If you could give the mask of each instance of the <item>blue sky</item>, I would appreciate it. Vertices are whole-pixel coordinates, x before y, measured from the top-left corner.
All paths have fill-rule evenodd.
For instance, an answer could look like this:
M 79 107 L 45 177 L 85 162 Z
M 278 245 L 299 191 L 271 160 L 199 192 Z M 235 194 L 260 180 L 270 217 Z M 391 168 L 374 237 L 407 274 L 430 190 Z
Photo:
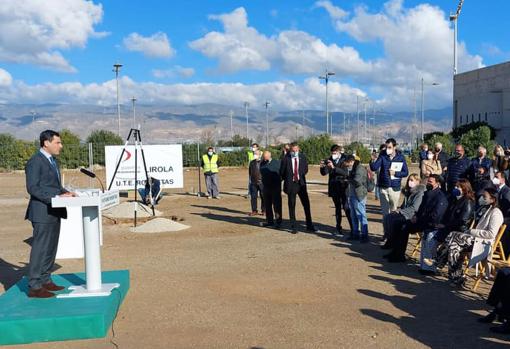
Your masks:
M 363 94 L 389 107 L 397 107 L 399 101 L 395 95 L 400 93 L 401 104 L 407 104 L 401 88 L 408 90 L 420 76 L 442 83 L 443 88 L 437 89 L 438 106 L 446 103 L 451 89 L 448 72 L 451 66 L 448 47 L 437 48 L 443 55 L 435 54 L 434 37 L 438 43 L 451 37 L 444 32 L 444 23 L 437 16 L 428 22 L 427 17 L 437 10 L 443 13 L 443 21 L 448 13 L 456 9 L 457 1 L 333 1 L 328 5 L 349 14 L 338 17 L 321 1 L 195 1 L 94 1 L 94 10 L 82 0 L 69 0 L 67 13 L 77 10 L 77 19 L 82 15 L 94 17 L 91 23 L 85 23 L 80 37 L 66 37 L 64 44 L 58 43 L 59 35 L 49 36 L 48 41 L 55 40 L 55 44 L 36 42 L 42 46 L 41 53 L 58 53 L 65 63 L 59 65 L 41 61 L 32 47 L 22 47 L 27 33 L 22 34 L 16 44 L 5 45 L 4 53 L 0 48 L 0 68 L 11 78 L 0 91 L 0 98 L 9 102 L 20 88 L 33 88 L 29 96 L 33 96 L 35 87 L 50 83 L 55 84 L 55 95 L 46 98 L 68 100 L 72 93 L 61 84 L 76 82 L 89 89 L 113 79 L 112 64 L 117 61 L 124 64 L 121 74 L 129 78 L 133 85 L 153 82 L 166 88 L 180 84 L 193 86 L 197 83 L 259 85 L 283 81 L 294 82 L 305 90 L 316 88 L 307 79 L 314 78 L 328 65 L 340 71 L 335 78 L 339 94 Z M 459 21 L 459 41 L 465 44 L 465 52 L 458 57 L 461 70 L 477 68 L 479 64 L 490 65 L 510 60 L 510 43 L 507 32 L 510 9 L 510 1 L 498 0 L 489 2 L 466 0 Z M 254 30 L 254 43 L 245 49 L 260 51 L 261 58 L 256 62 L 228 57 L 229 43 L 223 47 L 206 36 L 213 32 L 219 33 L 223 43 L 233 36 L 235 40 L 245 40 L 242 24 L 226 35 L 225 22 L 209 15 L 232 14 L 235 22 L 245 16 L 249 30 Z M 142 52 L 128 48 L 125 39 L 134 33 L 143 38 L 149 38 L 157 33 L 166 35 L 171 55 L 159 54 L 149 57 Z M 355 9 L 363 7 L 366 14 L 387 17 L 394 22 L 395 32 L 386 37 L 384 33 L 370 34 L 370 25 L 365 24 L 364 33 L 357 35 L 355 28 L 361 17 Z M 304 52 L 300 63 L 299 50 L 283 57 L 280 53 L 308 39 L 311 44 L 325 45 L 327 49 L 322 63 L 314 60 L 313 52 Z M 420 12 L 424 4 L 428 4 L 422 27 L 406 30 L 405 22 L 413 11 Z M 27 10 L 26 21 L 32 20 L 41 27 L 56 31 L 74 31 L 73 25 L 54 28 Z M 419 30 L 424 30 L 425 45 L 418 39 L 412 45 L 425 51 L 411 53 L 409 37 Z M 58 12 L 59 0 L 51 0 L 41 10 L 61 17 L 67 15 Z M 12 26 L 6 30 L 1 25 L 0 44 L 8 42 Z M 150 96 L 147 85 L 137 86 L 132 93 Z M 401 72 L 386 78 L 384 72 L 398 66 Z M 394 43 L 399 40 L 399 30 L 403 38 L 404 47 L 395 47 Z M 360 59 L 344 67 L 341 59 Z M 292 32 L 292 39 L 280 37 L 281 32 Z M 411 68 L 412 54 L 421 62 Z M 391 15 L 389 5 L 396 7 L 397 14 Z M 282 108 L 291 108 L 299 104 L 282 104 Z M 193 98 L 184 96 L 181 100 L 194 102 Z M 16 59 L 16 55 L 23 55 L 22 64 Z M 320 101 L 309 100 L 310 108 Z M 106 93 L 94 91 L 93 98 Z M 18 18 L 13 18 L 13 27 L 19 24 Z M 252 97 L 257 100 L 265 96 L 261 94 Z M 374 24 L 374 32 L 383 29 Z M 202 40 L 200 47 L 191 43 Z M 348 52 L 341 51 L 348 47 L 353 49 Z M 296 99 L 300 96 L 297 92 L 292 94 Z M 338 107 L 345 103 L 338 99 Z M 264 50 L 275 50 L 270 55 Z M 11 14 L 5 11 L 2 18 Z

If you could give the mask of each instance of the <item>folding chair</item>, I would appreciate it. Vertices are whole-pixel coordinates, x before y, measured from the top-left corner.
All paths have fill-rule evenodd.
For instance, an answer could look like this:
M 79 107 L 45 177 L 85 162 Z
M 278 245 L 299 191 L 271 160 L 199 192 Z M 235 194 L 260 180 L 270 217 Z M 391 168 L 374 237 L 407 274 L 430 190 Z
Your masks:
M 417 242 L 411 254 L 411 258 L 414 258 L 418 251 L 419 252 L 421 249 L 421 242 L 423 238 L 423 232 L 418 232 L 416 233 L 418 237 Z
M 471 276 L 474 280 L 474 284 L 472 288 L 472 291 L 476 292 L 480 282 L 483 278 L 487 268 L 488 268 L 490 273 L 491 265 L 495 267 L 497 266 L 494 264 L 504 263 L 507 267 L 509 262 L 505 258 L 503 247 L 501 240 L 506 230 L 506 224 L 503 224 L 500 228 L 495 239 L 490 248 L 486 249 L 480 254 L 475 257 L 472 253 L 476 250 L 477 246 L 473 246 L 473 250 L 467 266 L 464 272 L 464 276 L 469 276 L 468 274 L 469 268 L 475 267 L 475 275 Z M 483 244 L 486 240 L 477 238 L 474 244 Z

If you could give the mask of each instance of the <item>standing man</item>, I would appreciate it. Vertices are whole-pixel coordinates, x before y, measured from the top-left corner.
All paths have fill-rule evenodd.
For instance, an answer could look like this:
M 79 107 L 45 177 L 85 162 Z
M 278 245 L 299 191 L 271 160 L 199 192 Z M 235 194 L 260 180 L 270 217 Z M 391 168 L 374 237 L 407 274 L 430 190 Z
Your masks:
M 257 143 L 253 143 L 250 148 L 247 152 L 248 162 L 248 167 L 254 158 L 255 151 L 259 150 L 259 146 Z M 250 175 L 248 178 L 248 190 L 246 198 L 250 197 Z
M 419 158 L 419 165 L 421 168 L 422 161 L 427 160 L 428 150 L 428 146 L 426 143 L 422 143 L 420 147 Z
M 262 179 L 263 189 L 263 194 L 266 218 L 266 227 L 271 227 L 273 226 L 278 229 L 280 228 L 282 221 L 282 204 L 281 189 L 280 164 L 280 160 L 272 160 L 272 155 L 270 151 L 264 151 L 263 156 L 263 160 L 260 165 L 260 171 Z M 274 219 L 276 219 L 276 225 L 274 220 Z
M 472 160 L 467 174 L 473 188 L 475 188 L 475 193 L 478 188 L 477 184 L 485 179 L 490 180 L 490 168 L 492 165 L 492 160 L 486 157 L 487 151 L 485 147 L 479 145 L 477 152 L 478 156 L 473 158 Z
M 370 163 L 371 170 L 375 172 L 379 170 L 377 181 L 377 185 L 380 189 L 380 204 L 383 218 L 391 212 L 396 211 L 400 199 L 401 185 L 401 180 L 408 176 L 408 169 L 404 155 L 396 149 L 396 139 L 390 138 L 385 141 L 385 149 L 381 151 L 378 157 L 372 154 L 372 160 Z M 383 240 L 388 237 L 383 236 Z
M 308 172 L 308 164 L 305 156 L 300 153 L 298 144 L 293 142 L 290 146 L 290 152 L 283 159 L 280 169 L 280 175 L 284 182 L 284 191 L 288 196 L 288 204 L 291 227 L 291 231 L 293 234 L 297 233 L 295 213 L 296 196 L 300 196 L 299 197 L 304 209 L 306 220 L 306 229 L 310 232 L 317 232 L 313 224 L 311 214 L 309 197 L 307 191 L 306 179 L 305 177 Z
M 261 215 L 264 215 L 265 208 L 264 206 L 263 187 L 262 178 L 260 170 L 261 159 L 260 156 L 260 152 L 257 148 L 254 152 L 253 160 L 249 164 L 249 192 L 251 200 L 251 213 L 248 215 L 253 216 L 259 214 L 257 208 L 257 199 L 260 193 L 261 201 Z
M 220 199 L 219 193 L 218 182 L 218 174 L 220 165 L 218 159 L 218 155 L 214 151 L 214 147 L 209 147 L 206 154 L 203 155 L 201 163 L 203 170 L 205 178 L 206 186 L 208 195 L 208 199 L 214 198 L 215 199 Z
M 440 162 L 443 174 L 446 171 L 449 158 L 449 155 L 444 152 L 442 143 L 438 142 L 434 145 L 435 157 Z
M 322 176 L 329 175 L 328 184 L 328 196 L 331 197 L 335 206 L 336 228 L 336 232 L 339 234 L 343 234 L 342 221 L 342 206 L 343 208 L 351 230 L 352 231 L 351 215 L 346 192 L 348 185 L 347 175 L 346 170 L 341 166 L 347 156 L 343 154 L 343 147 L 334 144 L 331 149 L 331 156 L 326 160 L 320 162 L 320 172 Z
M 61 218 L 67 218 L 66 208 L 52 208 L 51 199 L 56 196 L 76 196 L 64 189 L 61 184 L 61 176 L 55 156 L 59 155 L 63 146 L 59 134 L 51 130 L 45 130 L 40 135 L 40 150 L 30 158 L 25 167 L 27 192 L 31 195 L 25 218 L 31 221 L 33 228 L 33 239 L 28 268 L 28 284 L 29 288 L 28 297 L 35 298 L 49 298 L 54 297 L 54 292 L 61 290 L 65 287 L 55 285 L 51 279 L 51 272 L 54 265 L 58 244 Z
M 469 159 L 465 155 L 465 151 L 463 146 L 458 143 L 455 147 L 455 152 L 453 157 L 448 160 L 446 176 L 447 191 L 451 192 L 458 180 L 463 178 L 468 180 L 468 170 L 471 164 Z

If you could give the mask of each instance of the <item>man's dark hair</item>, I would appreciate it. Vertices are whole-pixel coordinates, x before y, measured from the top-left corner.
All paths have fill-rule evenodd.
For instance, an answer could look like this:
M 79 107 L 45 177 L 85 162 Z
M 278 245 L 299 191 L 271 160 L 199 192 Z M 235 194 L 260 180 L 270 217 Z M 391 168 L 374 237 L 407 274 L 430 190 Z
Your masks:
M 386 140 L 385 143 L 387 144 L 391 143 L 395 148 L 397 144 L 397 143 L 395 139 L 394 138 L 390 138 Z
M 356 160 L 354 155 L 350 154 L 348 155 L 347 155 L 344 161 L 347 162 L 354 161 Z
M 442 176 L 441 176 L 437 174 L 432 174 L 428 177 L 430 178 L 434 178 L 436 182 L 440 184 L 442 187 L 443 182 L 442 180 Z
M 330 150 L 330 152 L 339 152 L 341 149 L 342 148 L 338 145 L 333 145 Z
M 254 143 L 253 142 L 252 147 L 255 146 L 258 148 L 259 147 L 258 143 Z
M 385 149 L 386 148 L 386 144 L 381 144 L 379 147 L 379 151 L 381 151 Z
M 215 150 L 214 149 L 213 147 L 209 147 L 208 146 L 207 151 L 211 150 Z
M 42 132 L 41 131 L 39 139 L 40 141 L 40 146 L 42 147 L 44 146 L 44 142 L 47 141 L 51 142 L 55 136 L 60 137 L 60 135 L 58 132 L 51 130 L 46 130 Z
M 290 148 L 297 146 L 299 146 L 297 142 L 293 142 L 290 144 Z

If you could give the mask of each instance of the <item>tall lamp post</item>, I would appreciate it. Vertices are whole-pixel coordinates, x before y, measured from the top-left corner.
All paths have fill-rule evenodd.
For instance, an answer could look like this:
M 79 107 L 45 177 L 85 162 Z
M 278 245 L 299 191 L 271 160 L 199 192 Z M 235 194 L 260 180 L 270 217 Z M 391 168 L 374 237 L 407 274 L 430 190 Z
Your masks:
M 244 102 L 245 113 L 246 123 L 246 138 L 250 143 L 249 134 L 249 121 L 248 110 L 249 104 L 248 102 Z
M 421 81 L 421 140 L 423 143 L 424 139 L 424 121 L 425 117 L 424 96 L 424 88 L 425 82 L 424 84 L 424 79 L 422 76 Z M 440 84 L 436 82 L 434 82 L 427 85 L 433 86 L 436 86 Z
M 266 139 L 265 146 L 267 149 L 269 142 L 269 121 L 268 108 L 270 104 L 270 102 L 266 100 L 266 101 L 264 104 L 265 108 L 266 124 L 266 133 L 265 137 Z
M 331 76 L 335 75 L 335 73 L 330 71 L 329 72 L 327 68 L 324 75 L 319 77 L 320 80 L 324 80 L 325 81 L 326 93 L 326 111 L 325 109 L 327 125 L 326 123 L 327 130 L 326 128 L 326 134 L 332 134 L 332 125 L 330 126 L 329 112 L 328 93 L 328 83 Z
M 113 71 L 115 72 L 116 80 L 116 95 L 117 107 L 118 127 L 118 133 L 119 137 L 121 135 L 120 128 L 121 123 L 120 120 L 120 108 L 119 89 L 119 75 L 120 69 L 122 66 L 122 64 L 118 63 L 116 63 L 112 66 L 114 67 Z
M 464 0 L 459 0 L 459 3 L 457 8 L 456 13 L 452 14 L 451 13 L 449 18 L 451 22 L 453 22 L 454 27 L 454 31 L 453 56 L 453 75 L 455 76 L 457 73 L 457 61 L 458 57 L 457 48 L 457 38 L 458 32 L 457 21 L 462 9 L 463 4 Z
M 136 98 L 133 96 L 131 99 L 132 103 L 133 117 L 133 128 L 136 128 L 136 111 L 135 106 Z

